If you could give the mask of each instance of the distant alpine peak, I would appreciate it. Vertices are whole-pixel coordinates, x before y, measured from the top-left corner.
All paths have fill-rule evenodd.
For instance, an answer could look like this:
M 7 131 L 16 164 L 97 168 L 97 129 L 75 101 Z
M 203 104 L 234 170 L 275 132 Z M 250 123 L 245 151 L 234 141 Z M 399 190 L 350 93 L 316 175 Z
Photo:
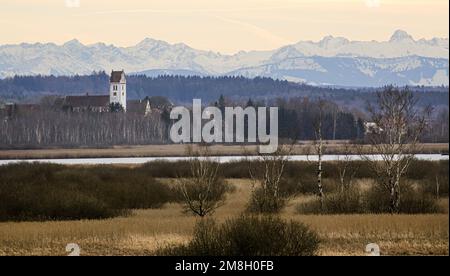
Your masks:
M 143 39 L 140 43 L 154 43 L 158 42 L 158 40 L 151 38 L 147 37 Z
M 335 37 L 331 35 L 327 35 L 329 36 L 325 36 L 320 42 L 319 40 L 319 45 L 322 47 L 336 47 L 344 45 L 349 43 L 350 42 L 347 38 L 341 37 Z
M 161 45 L 167 46 L 170 44 L 166 42 L 161 40 L 157 40 L 152 38 L 146 38 L 144 39 L 135 46 L 139 46 L 144 47 L 150 46 Z
M 390 42 L 398 42 L 406 40 L 414 41 L 414 38 L 409 34 L 406 31 L 402 30 L 396 30 L 392 36 L 391 35 Z
M 65 42 L 63 46 L 84 46 L 80 41 L 76 39 L 71 39 L 73 40 L 67 41 L 66 44 Z

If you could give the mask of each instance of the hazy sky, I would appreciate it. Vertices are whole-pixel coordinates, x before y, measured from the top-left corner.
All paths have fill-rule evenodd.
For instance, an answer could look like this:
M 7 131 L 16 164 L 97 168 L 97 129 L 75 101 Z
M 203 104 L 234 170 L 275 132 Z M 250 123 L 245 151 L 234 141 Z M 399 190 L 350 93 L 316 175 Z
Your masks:
M 344 36 L 353 40 L 388 40 L 395 29 L 404 29 L 416 38 L 448 37 L 449 0 L 37 0 L 1 0 L 0 5 L 0 44 L 27 42 L 54 42 L 60 44 L 77 37 L 83 43 L 105 42 L 123 46 L 132 46 L 146 37 L 164 40 L 173 43 L 183 42 L 195 48 L 231 53 L 241 50 L 263 50 L 272 49 L 301 40 L 320 40 L 324 35 Z

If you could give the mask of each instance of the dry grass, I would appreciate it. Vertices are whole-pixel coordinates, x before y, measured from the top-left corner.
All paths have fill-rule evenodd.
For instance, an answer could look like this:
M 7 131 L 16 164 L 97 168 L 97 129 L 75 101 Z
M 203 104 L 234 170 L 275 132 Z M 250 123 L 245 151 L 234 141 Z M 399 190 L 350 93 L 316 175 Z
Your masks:
M 182 213 L 181 207 L 176 204 L 169 204 L 160 209 L 135 211 L 133 217 L 119 218 L 97 221 L 42 222 L 0 223 L 0 255 L 66 255 L 65 246 L 69 243 L 76 243 L 80 245 L 82 255 L 152 255 L 155 249 L 164 245 L 188 242 L 197 219 L 193 217 Z M 305 222 L 318 231 L 323 241 L 320 248 L 319 255 L 363 255 L 366 244 L 373 242 L 379 244 L 382 254 L 391 255 L 449 255 L 448 239 L 449 235 L 449 218 L 447 214 L 443 215 L 347 215 L 306 216 L 295 214 L 294 204 L 309 199 L 301 197 L 293 200 L 289 206 L 281 213 L 284 218 Z M 219 209 L 214 216 L 221 221 L 241 213 L 245 209 L 251 190 L 249 180 L 230 180 L 236 187 L 236 191 L 228 197 L 226 204 Z M 448 207 L 448 200 L 442 203 Z
M 141 157 L 159 157 L 184 156 L 187 154 L 185 145 L 156 145 L 134 146 L 116 146 L 108 148 L 98 149 L 86 148 L 64 149 L 60 148 L 50 149 L 20 150 L 0 150 L 0 159 L 36 159 L 59 158 L 86 158 Z M 256 152 L 257 146 L 248 146 L 244 147 L 237 145 L 226 146 L 224 145 L 216 145 L 210 147 L 210 153 L 214 155 L 222 155 L 226 156 L 235 155 L 241 155 L 247 152 Z M 449 144 L 423 144 L 420 153 L 439 153 L 448 152 L 449 148 Z M 342 143 L 335 141 L 330 141 L 326 143 L 325 154 L 338 154 L 342 153 L 346 150 Z M 305 141 L 295 147 L 294 154 L 302 154 L 314 152 L 311 142 Z M 363 146 L 361 151 L 370 152 L 368 146 Z M 356 150 L 354 153 L 357 154 Z

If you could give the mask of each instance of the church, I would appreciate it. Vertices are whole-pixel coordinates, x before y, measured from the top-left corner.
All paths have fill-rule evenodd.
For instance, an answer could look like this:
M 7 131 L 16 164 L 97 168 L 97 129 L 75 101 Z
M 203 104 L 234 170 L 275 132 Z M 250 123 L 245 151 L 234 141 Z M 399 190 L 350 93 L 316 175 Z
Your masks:
M 58 96 L 50 105 L 52 110 L 58 110 L 66 112 L 72 112 L 79 113 L 83 112 L 104 113 L 115 112 L 120 111 L 129 114 L 143 116 L 147 116 L 153 114 L 161 114 L 163 110 L 171 105 L 166 103 L 160 104 L 161 100 L 156 97 L 150 102 L 149 97 L 142 100 L 127 100 L 127 83 L 125 71 L 112 71 L 109 80 L 109 95 L 101 95 L 102 93 L 97 92 L 92 93 L 90 92 L 83 95 L 71 96 Z M 0 119 L 5 118 L 9 119 L 17 115 L 39 113 L 44 111 L 50 107 L 41 103 L 37 104 L 33 103 L 27 104 L 10 103 L 0 107 Z
M 61 99 L 62 103 L 61 104 L 64 110 L 75 112 L 96 112 L 100 113 L 105 112 L 110 112 L 116 110 L 122 110 L 127 113 L 135 113 L 143 115 L 149 115 L 151 112 L 151 107 L 149 99 L 143 100 L 127 100 L 127 82 L 124 70 L 121 71 L 112 71 L 109 82 L 109 95 L 89 95 L 89 92 L 82 96 L 67 96 Z

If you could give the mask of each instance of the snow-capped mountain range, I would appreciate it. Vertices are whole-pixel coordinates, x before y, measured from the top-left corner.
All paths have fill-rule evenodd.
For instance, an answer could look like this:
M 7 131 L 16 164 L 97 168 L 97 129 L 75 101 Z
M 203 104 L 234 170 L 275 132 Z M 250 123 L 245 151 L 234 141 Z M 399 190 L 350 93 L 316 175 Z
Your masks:
M 388 41 L 351 41 L 342 37 L 328 36 L 317 42 L 303 41 L 269 51 L 260 51 L 240 52 L 233 55 L 225 55 L 210 51 L 196 50 L 184 44 L 173 44 L 148 38 L 132 47 L 118 47 L 101 43 L 85 45 L 74 39 L 62 45 L 37 43 L 33 44 L 6 45 L 0 46 L 0 78 L 18 75 L 62 75 L 89 74 L 93 71 L 120 69 L 124 69 L 129 73 L 140 73 L 152 76 L 163 74 L 194 75 L 212 75 L 216 76 L 227 75 L 251 77 L 261 76 L 319 85 L 360 86 L 379 86 L 388 84 L 437 86 L 449 84 L 449 38 L 437 38 L 416 40 L 404 31 L 397 30 Z

